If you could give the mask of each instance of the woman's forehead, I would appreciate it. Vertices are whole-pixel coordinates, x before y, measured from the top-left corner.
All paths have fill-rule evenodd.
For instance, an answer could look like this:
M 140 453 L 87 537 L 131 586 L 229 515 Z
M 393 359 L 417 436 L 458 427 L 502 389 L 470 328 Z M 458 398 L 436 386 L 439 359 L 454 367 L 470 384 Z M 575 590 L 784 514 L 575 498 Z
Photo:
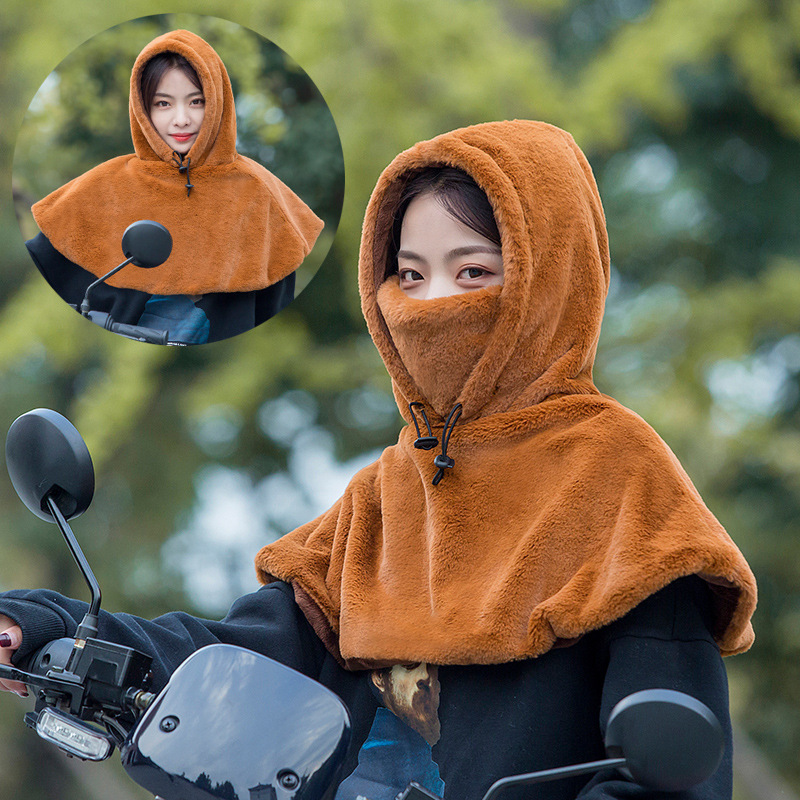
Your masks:
M 161 94 L 179 92 L 186 94 L 202 94 L 202 90 L 191 80 L 184 70 L 176 66 L 167 69 L 161 77 L 156 90 L 156 95 Z
M 400 250 L 397 257 L 402 257 L 417 248 L 449 252 L 460 247 L 477 247 L 486 248 L 486 252 L 501 254 L 501 248 L 475 230 L 453 216 L 442 203 L 439 197 L 432 193 L 426 193 L 415 198 L 411 201 L 402 220 L 400 236 Z

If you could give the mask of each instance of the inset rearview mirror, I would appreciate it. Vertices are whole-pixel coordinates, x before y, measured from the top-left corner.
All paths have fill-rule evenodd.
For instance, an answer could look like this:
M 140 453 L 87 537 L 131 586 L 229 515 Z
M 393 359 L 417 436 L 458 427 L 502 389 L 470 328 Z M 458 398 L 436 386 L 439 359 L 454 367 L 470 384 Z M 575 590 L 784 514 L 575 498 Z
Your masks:
M 162 224 L 149 220 L 139 220 L 128 226 L 122 237 L 122 248 L 126 258 L 131 258 L 134 265 L 145 268 L 154 268 L 165 262 L 171 253 L 172 247 L 172 239 L 168 230 Z

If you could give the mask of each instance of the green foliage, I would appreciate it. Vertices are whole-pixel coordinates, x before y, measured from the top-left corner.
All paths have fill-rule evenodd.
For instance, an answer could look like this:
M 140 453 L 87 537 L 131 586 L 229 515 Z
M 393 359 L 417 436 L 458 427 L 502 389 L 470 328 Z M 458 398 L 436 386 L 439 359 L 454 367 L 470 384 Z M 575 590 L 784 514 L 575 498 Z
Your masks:
M 90 443 L 98 473 L 97 502 L 75 526 L 104 585 L 109 609 L 151 614 L 190 603 L 164 542 L 195 525 L 210 469 L 226 471 L 276 503 L 273 516 L 253 527 L 255 539 L 297 524 L 314 505 L 314 488 L 302 475 L 323 470 L 313 451 L 349 460 L 392 441 L 399 424 L 386 374 L 366 335 L 356 292 L 356 263 L 363 211 L 380 170 L 403 148 L 448 129 L 484 120 L 519 117 L 544 119 L 570 130 L 590 157 L 607 210 L 614 273 L 596 369 L 597 385 L 643 415 L 667 440 L 754 567 L 762 589 L 753 651 L 729 663 L 738 718 L 780 771 L 800 789 L 800 674 L 800 559 L 796 556 L 800 502 L 800 243 L 796 232 L 800 211 L 800 5 L 792 0 L 461 0 L 244 0 L 234 5 L 178 0 L 169 18 L 155 2 L 133 1 L 126 12 L 99 3 L 10 0 L 0 36 L 0 162 L 7 188 L 11 183 L 11 151 L 26 107 L 47 75 L 59 64 L 60 83 L 49 82 L 28 113 L 15 157 L 14 188 L 26 235 L 34 233 L 24 211 L 31 201 L 103 159 L 130 150 L 126 103 L 128 71 L 141 46 L 159 31 L 185 25 L 214 40 L 234 80 L 241 109 L 240 138 L 250 152 L 288 166 L 285 178 L 335 227 L 342 186 L 319 177 L 336 173 L 335 138 L 316 88 L 329 106 L 342 140 L 347 179 L 341 221 L 330 255 L 291 310 L 237 339 L 199 348 L 162 349 L 125 342 L 83 322 L 56 299 L 28 262 L 6 192 L 0 223 L 4 257 L 0 278 L 0 429 L 30 407 L 46 405 L 70 415 Z M 40 584 L 85 596 L 53 530 L 22 510 L 8 483 L 0 483 L 0 585 Z M 2 764 L 8 793 L 37 797 L 19 758 Z M 248 27 L 289 55 L 241 32 L 231 23 Z M 282 493 L 297 500 L 288 510 L 276 509 Z M 294 59 L 317 86 L 301 81 Z M 199 14 L 221 15 L 231 22 L 197 18 Z M 147 18 L 121 25 L 129 14 Z

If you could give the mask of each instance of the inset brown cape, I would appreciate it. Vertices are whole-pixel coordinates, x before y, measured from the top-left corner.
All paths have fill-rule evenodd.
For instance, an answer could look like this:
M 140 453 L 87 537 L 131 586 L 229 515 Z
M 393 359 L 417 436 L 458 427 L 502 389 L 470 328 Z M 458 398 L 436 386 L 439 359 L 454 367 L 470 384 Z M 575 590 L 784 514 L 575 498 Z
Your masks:
M 590 166 L 570 135 L 543 122 L 515 121 L 483 124 L 444 134 L 401 153 L 381 175 L 366 212 L 360 259 L 361 303 L 371 334 L 391 376 L 400 411 L 410 423 L 409 402 L 423 403 L 441 441 L 443 421 L 455 402 L 463 404 L 463 415 L 453 429 L 447 453 L 456 463 L 434 487 L 434 452 L 414 448 L 415 427 L 406 424 L 396 444 L 352 479 L 343 496 L 328 512 L 261 550 L 256 561 L 261 581 L 289 580 L 304 612 L 323 640 L 351 668 L 421 661 L 437 664 L 490 664 L 537 656 L 610 623 L 677 578 L 697 573 L 710 584 L 714 600 L 714 635 L 724 656 L 746 650 L 754 640 L 750 619 L 756 603 L 755 580 L 741 553 L 705 505 L 671 450 L 641 418 L 594 388 L 592 370 L 609 276 L 607 234 L 600 200 Z M 399 289 L 396 275 L 384 281 L 392 224 L 404 181 L 414 170 L 434 164 L 466 170 L 489 196 L 501 234 L 505 284 L 434 300 L 411 299 Z
M 135 153 L 114 158 L 79 176 L 34 205 L 31 211 L 40 229 L 60 253 L 99 278 L 123 260 L 120 242 L 125 228 L 136 219 L 152 219 L 166 226 L 173 237 L 172 254 L 162 266 L 147 270 L 128 267 L 107 282 L 113 286 L 164 295 L 254 291 L 270 286 L 293 272 L 308 255 L 324 224 L 294 192 L 260 164 L 236 152 L 236 117 L 230 81 L 221 58 L 201 37 L 180 29 L 163 35 L 149 43 L 136 59 L 131 76 L 130 121 Z M 199 75 L 205 99 L 205 114 L 199 135 L 187 154 L 190 173 L 180 173 L 171 149 L 156 131 L 142 102 L 140 80 L 145 65 L 155 54 L 172 51 L 185 57 Z M 186 185 L 190 180 L 193 187 L 188 193 Z

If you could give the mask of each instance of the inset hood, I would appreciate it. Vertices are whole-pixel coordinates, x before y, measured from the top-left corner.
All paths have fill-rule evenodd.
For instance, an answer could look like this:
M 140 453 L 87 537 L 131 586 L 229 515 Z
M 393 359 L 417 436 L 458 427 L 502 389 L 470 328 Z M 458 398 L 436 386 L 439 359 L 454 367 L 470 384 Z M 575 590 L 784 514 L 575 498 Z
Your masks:
M 126 268 L 108 280 L 108 285 L 160 295 L 200 295 L 208 293 L 257 291 L 273 285 L 296 270 L 311 250 L 324 224 L 300 197 L 262 165 L 236 152 L 236 117 L 231 84 L 223 62 L 211 46 L 192 32 L 180 30 L 167 33 L 150 42 L 136 59 L 131 76 L 129 109 L 135 153 L 111 159 L 70 181 L 34 205 L 32 211 L 39 228 L 55 248 L 70 261 L 99 278 L 123 260 L 120 243 L 124 230 L 135 220 L 147 219 L 162 223 L 170 232 L 174 243 L 171 255 L 163 265 L 152 269 Z M 179 158 L 157 132 L 143 106 L 140 86 L 142 69 L 154 55 L 173 51 L 186 58 L 199 75 L 205 99 L 205 114 L 197 139 L 183 158 Z
M 144 48 L 135 61 L 131 76 L 129 108 L 132 138 L 136 155 L 143 160 L 159 160 L 171 163 L 173 151 L 156 131 L 142 102 L 141 89 L 141 74 L 148 61 L 160 53 L 173 52 L 183 56 L 192 65 L 200 80 L 205 100 L 205 114 L 199 135 L 187 154 L 193 167 L 232 163 L 236 157 L 236 117 L 231 83 L 224 64 L 214 49 L 200 37 L 186 30 L 175 30 L 157 37 Z

